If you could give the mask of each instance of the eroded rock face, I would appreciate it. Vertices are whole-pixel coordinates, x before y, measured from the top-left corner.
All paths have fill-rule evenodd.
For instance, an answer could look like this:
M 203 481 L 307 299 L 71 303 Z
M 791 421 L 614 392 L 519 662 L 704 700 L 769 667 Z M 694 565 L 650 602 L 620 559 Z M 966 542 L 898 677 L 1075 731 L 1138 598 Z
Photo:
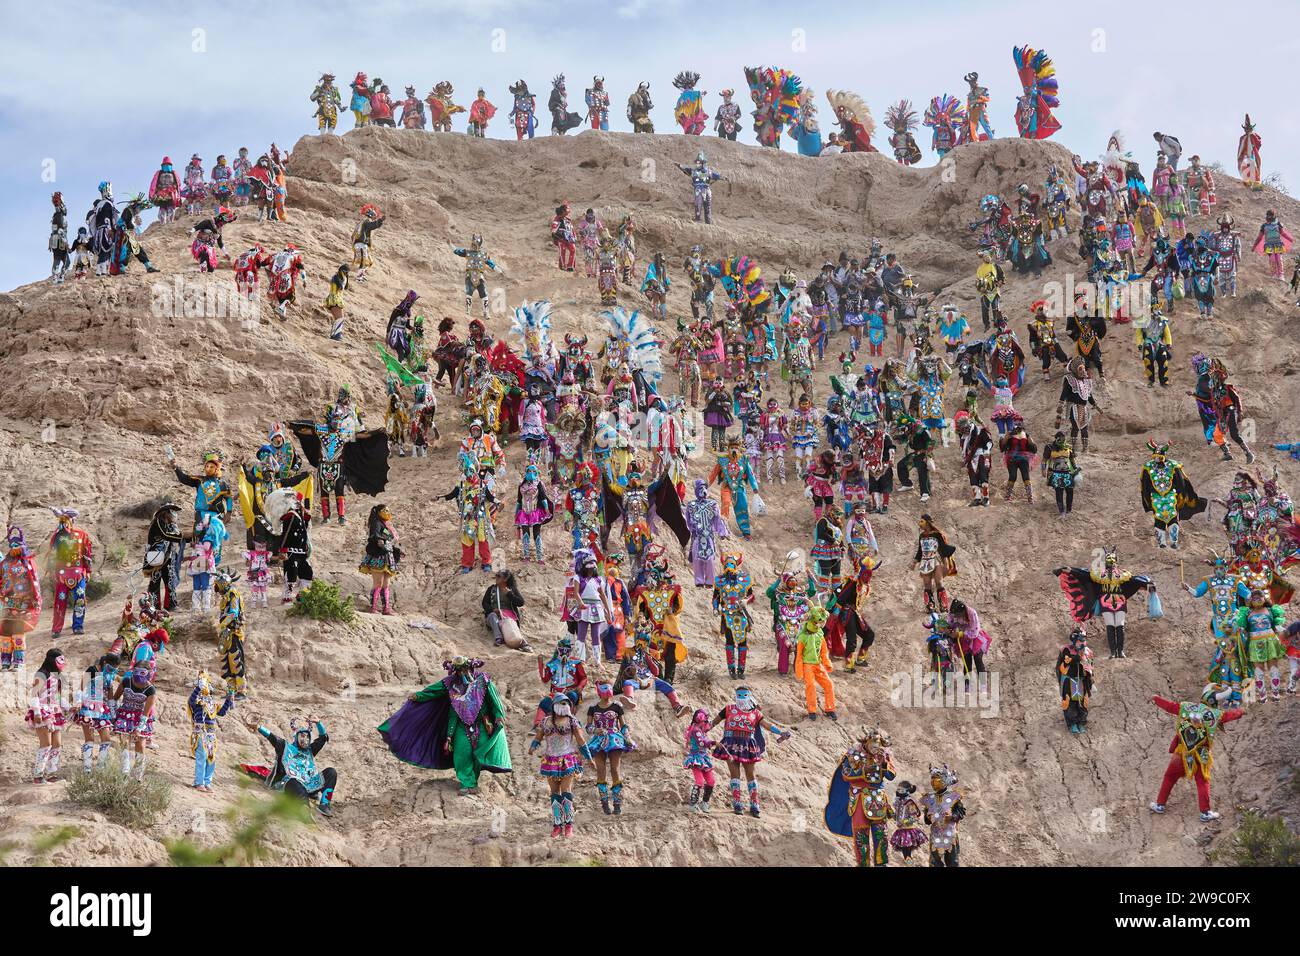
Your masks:
M 1234 470 L 1203 445 L 1190 399 L 1190 356 L 1199 349 L 1224 358 L 1242 392 L 1258 451 L 1291 435 L 1297 396 L 1290 302 L 1247 253 L 1240 300 L 1223 299 L 1214 323 L 1200 323 L 1186 305 L 1175 320 L 1171 387 L 1148 391 L 1128 328 L 1115 326 L 1104 343 L 1107 377 L 1074 516 L 1061 523 L 1036 476 L 1037 500 L 967 509 L 968 488 L 956 448 L 939 449 L 935 496 L 925 505 L 902 493 L 874 524 L 887 564 L 874 580 L 869 612 L 878 636 L 869 670 L 834 674 L 842 721 L 802 723 L 802 686 L 776 674 L 767 605 L 758 598 L 747 680 L 770 719 L 800 730 L 760 765 L 764 819 L 684 816 L 683 723 L 644 694 L 630 724 L 640 750 L 623 764 L 629 803 L 614 823 L 598 814 L 590 772 L 579 785 L 578 837 L 558 849 L 548 841 L 544 788 L 525 746 L 541 688 L 533 656 L 495 649 L 480 622 L 484 575 L 456 576 L 458 538 L 447 502 L 461 425 L 453 397 L 440 391 L 442 443 L 426 460 L 394 459 L 387 493 L 407 557 L 396 588 L 401 616 L 331 626 L 286 617 L 281 607 L 249 611 L 248 650 L 252 699 L 224 721 L 217 796 L 190 792 L 181 705 L 196 669 L 217 667 L 212 631 L 178 612 L 187 631 L 163 659 L 160 746 L 153 763 L 177 784 L 172 808 L 154 828 L 133 834 L 65 802 L 27 797 L 31 742 L 14 707 L 1 719 L 0 776 L 7 839 L 23 845 L 35 828 L 74 820 L 83 832 L 50 861 L 162 862 L 164 837 L 223 840 L 239 762 L 259 762 L 258 722 L 284 732 L 292 715 L 319 715 L 332 734 L 323 761 L 340 769 L 340 815 L 318 829 L 275 837 L 277 863 L 530 863 L 589 858 L 628 864 L 846 864 L 849 851 L 821 826 L 826 783 L 853 731 L 877 723 L 892 731 L 900 775 L 923 787 L 932 761 L 954 766 L 974 812 L 963 828 L 965 862 L 1194 864 L 1204 860 L 1189 792 L 1176 792 L 1170 814 L 1152 822 L 1144 808 L 1164 768 L 1172 723 L 1148 702 L 1152 693 L 1198 697 L 1209 658 L 1204 607 L 1178 592 L 1179 556 L 1156 550 L 1136 496 L 1145 438 L 1169 438 L 1202 495 L 1222 497 Z M 697 241 L 714 257 L 739 251 L 757 258 L 770 282 L 788 265 L 807 278 L 842 249 L 858 256 L 876 235 L 939 301 L 959 303 L 978 327 L 973 238 L 966 228 L 984 194 L 1012 195 L 1021 181 L 1038 189 L 1050 163 L 1068 170 L 1069 153 L 1057 144 L 1004 139 L 956 149 L 949 167 L 906 170 L 880 154 L 815 159 L 710 140 L 709 159 L 727 178 L 714 186 L 714 226 L 693 223 L 688 184 L 672 164 L 691 161 L 699 142 L 674 135 L 589 134 L 519 143 L 370 128 L 341 137 L 304 137 L 292 151 L 288 221 L 261 225 L 247 210 L 225 231 L 228 250 L 298 244 L 310 278 L 287 320 L 239 304 L 229 269 L 200 277 L 189 254 L 188 221 L 150 228 L 142 240 L 162 273 L 25 286 L 0 297 L 0 516 L 42 544 L 54 528 L 46 505 L 79 507 L 102 556 L 123 549 L 97 572 L 113 582 L 111 594 L 92 605 L 86 636 L 59 638 L 76 674 L 108 644 L 141 556 L 149 511 L 165 497 L 190 504 L 163 461 L 166 443 L 193 469 L 207 447 L 225 451 L 229 474 L 263 442 L 269 423 L 320 414 L 341 383 L 351 385 L 371 426 L 383 421 L 384 373 L 373 346 L 406 289 L 418 290 L 430 338 L 443 315 L 465 328 L 461 263 L 450 251 L 478 232 L 505 273 L 490 284 L 508 305 L 546 296 L 556 304 L 554 336 L 581 329 L 597 347 L 604 337 L 594 279 L 557 272 L 546 226 L 558 201 L 594 207 L 609 226 L 633 211 L 641 263 L 663 250 L 673 279 L 670 315 L 689 315 L 681 257 Z M 397 764 L 373 730 L 411 691 L 443 676 L 441 662 L 459 652 L 485 657 L 507 700 L 515 775 L 485 780 L 478 797 L 456 798 L 454 780 Z M 1118 544 L 1125 565 L 1155 576 L 1166 604 L 1164 620 L 1130 622 L 1131 661 L 1100 661 L 1089 736 L 1079 741 L 1062 728 L 1051 666 L 1068 629 L 1063 599 L 1046 568 L 1086 562 L 1097 545 Z M 979 708 L 922 708 L 912 696 L 925 657 L 918 582 L 909 568 L 919 513 L 929 511 L 960 550 L 952 593 L 977 607 L 990 634 L 998 698 Z M 1234 724 L 1215 776 L 1216 803 L 1226 808 L 1243 799 L 1295 814 L 1295 790 L 1278 785 L 1284 705 Z M 689 568 L 675 553 L 690 658 L 677 671 L 682 702 L 716 712 L 732 695 L 707 591 L 691 588 Z M 795 480 L 761 488 L 768 510 L 751 542 L 735 540 L 759 589 L 767 587 L 788 549 L 811 545 L 811 510 Z M 525 634 L 545 654 L 563 629 L 554 608 L 571 550 L 558 521 L 546 529 L 547 567 L 521 566 Z M 369 281 L 348 291 L 346 341 L 332 343 L 322 302 L 330 274 L 351 257 L 350 234 L 365 201 L 385 210 Z M 370 582 L 357 572 L 370 498 L 350 495 L 348 525 L 316 523 L 316 573 L 364 600 Z M 1002 307 L 1027 348 L 1028 305 L 1081 269 L 1073 238 L 1050 246 L 1056 263 L 1037 281 L 1011 276 Z M 1277 193 L 1251 194 L 1223 177 L 1218 196 L 1249 241 L 1267 206 L 1294 225 L 1300 206 Z M 1044 384 L 1031 361 L 1017 404 L 1040 447 L 1053 433 L 1061 372 Z M 496 565 L 519 565 L 508 517 L 523 453 L 511 442 Z M 1223 545 L 1218 525 L 1202 517 L 1183 529 L 1190 582 L 1208 548 Z M 1267 454 L 1260 463 L 1296 492 L 1297 466 Z M 225 563 L 242 566 L 242 522 L 232 521 Z M 48 609 L 28 653 L 47 647 Z M 705 475 L 713 461 L 704 453 L 692 461 L 691 478 Z M 818 402 L 826 397 L 833 361 L 819 370 Z M 619 288 L 623 305 L 644 305 L 631 286 Z M 488 321 L 495 335 L 508 334 L 503 310 Z M 947 394 L 954 410 L 964 393 L 954 379 Z M 830 359 L 848 346 L 842 335 L 826 349 Z

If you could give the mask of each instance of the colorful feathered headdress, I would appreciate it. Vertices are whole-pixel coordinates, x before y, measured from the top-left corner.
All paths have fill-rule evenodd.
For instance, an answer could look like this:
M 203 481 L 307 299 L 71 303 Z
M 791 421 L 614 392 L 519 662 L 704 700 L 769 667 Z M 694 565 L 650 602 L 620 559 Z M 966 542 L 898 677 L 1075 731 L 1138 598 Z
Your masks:
M 629 312 L 620 306 L 602 311 L 601 315 L 609 326 L 613 336 L 626 343 L 629 363 L 633 369 L 640 370 L 651 384 L 657 383 L 663 375 L 658 337 L 654 326 L 636 311 Z
M 551 352 L 551 341 L 550 336 L 552 307 L 548 299 L 534 302 L 525 301 L 513 311 L 511 331 L 521 342 L 521 350 L 525 359 L 531 361 L 535 356 L 545 358 Z
M 897 133 L 909 132 L 917 127 L 918 123 L 917 114 L 909 100 L 903 99 L 887 108 L 884 121 L 886 126 Z

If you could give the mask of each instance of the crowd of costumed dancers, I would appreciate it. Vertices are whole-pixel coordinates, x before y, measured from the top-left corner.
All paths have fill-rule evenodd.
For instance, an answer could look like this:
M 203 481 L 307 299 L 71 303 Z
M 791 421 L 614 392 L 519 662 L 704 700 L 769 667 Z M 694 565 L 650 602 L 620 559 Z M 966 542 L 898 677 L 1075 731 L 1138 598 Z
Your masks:
M 366 425 L 359 395 L 344 384 L 326 409 L 267 409 L 267 437 L 248 455 L 205 449 L 187 469 L 167 447 L 165 466 L 194 502 L 158 507 L 143 534 L 142 587 L 127 600 L 117 629 L 74 677 L 58 643 L 70 610 L 72 634 L 83 634 L 93 543 L 75 507 L 54 508 L 43 573 L 54 588 L 49 647 L 32 673 L 25 646 L 42 613 L 41 569 L 23 528 L 11 526 L 0 572 L 0 668 L 31 675 L 26 723 L 36 736 L 35 783 L 59 778 L 64 729 L 82 731 L 81 768 L 90 772 L 118 746 L 121 772 L 143 778 L 158 729 L 189 730 L 196 790 L 213 789 L 220 721 L 251 694 L 245 631 L 270 620 L 272 591 L 288 606 L 314 585 L 314 526 L 350 517 L 349 493 L 377 499 L 364 518 L 358 569 L 370 613 L 399 615 L 402 503 L 385 496 L 391 467 L 421 469 L 431 449 L 456 463 L 456 482 L 440 497 L 458 522 L 460 572 L 485 574 L 483 650 L 446 660 L 444 677 L 415 692 L 377 731 L 392 755 L 418 767 L 453 770 L 463 794 L 477 792 L 481 774 L 513 771 L 507 731 L 540 763 L 553 837 L 573 834 L 576 786 L 591 772 L 601 813 L 636 813 L 637 723 L 671 720 L 681 744 L 683 806 L 709 814 L 721 773 L 724 809 L 760 817 L 759 766 L 797 731 L 769 715 L 798 700 L 806 722 L 842 720 L 835 687 L 871 665 L 873 577 L 885 566 L 877 533 L 916 536 L 911 565 L 882 572 L 917 579 L 916 649 L 933 693 L 986 692 L 993 639 L 960 582 L 957 549 L 940 485 L 965 485 L 969 507 L 1002 507 L 1013 524 L 1045 512 L 1069 523 L 1091 455 L 1108 336 L 1132 334 L 1148 387 L 1169 388 L 1175 317 L 1195 303 L 1197 321 L 1216 321 L 1219 295 L 1236 298 L 1245 249 L 1211 167 L 1160 131 L 1149 181 L 1117 132 L 1099 158 L 1050 167 L 981 199 L 972 230 L 968 305 L 937 297 L 879 238 L 828 256 L 819 270 L 765 275 L 756 256 L 695 246 L 640 255 L 632 210 L 609 221 L 562 203 L 545 224 L 559 270 L 596 287 L 604 341 L 553 329 L 550 301 L 523 301 L 502 338 L 488 330 L 488 284 L 503 274 L 483 233 L 446 252 L 463 269 L 465 325 L 448 316 L 426 329 L 422 294 L 412 289 L 393 308 L 375 353 L 384 373 L 385 407 Z M 1179 551 L 1180 585 L 1209 603 L 1206 683 L 1151 702 L 1175 720 L 1170 762 L 1150 810 L 1163 814 L 1177 780 L 1189 778 L 1208 823 L 1213 745 L 1222 725 L 1295 693 L 1300 650 L 1286 570 L 1300 560 L 1291 500 L 1242 435 L 1243 398 L 1222 358 L 1195 353 L 1192 402 L 1206 446 L 1251 469 L 1234 472 L 1219 547 L 1182 528 L 1209 504 L 1172 448 L 1158 437 L 1135 467 L 1132 509 L 1151 515 L 1155 543 Z M 73 240 L 60 192 L 52 225 L 53 280 L 156 270 L 140 241 L 144 214 L 192 219 L 191 252 L 203 272 L 229 264 L 239 293 L 256 298 L 265 271 L 270 304 L 285 319 L 308 278 L 303 251 L 269 241 L 286 217 L 288 156 L 274 145 L 255 161 L 219 157 L 208 179 L 197 154 L 179 175 L 165 156 L 148 189 L 120 203 L 107 181 Z M 958 866 L 965 801 L 944 754 L 931 755 L 920 785 L 898 779 L 889 731 L 870 726 L 833 763 L 824 821 L 865 867 L 924 850 L 932 866 Z M 1055 568 L 1073 624 L 1043 693 L 1058 693 L 1068 733 L 1086 733 L 1096 664 L 1088 630 L 1104 634 L 1109 661 L 1128 657 L 1128 603 L 1143 594 L 1149 617 L 1163 614 L 1155 576 L 1128 569 L 1105 541 L 1091 564 Z M 863 98 L 845 90 L 827 92 L 837 130 L 822 141 L 814 92 L 787 69 L 745 68 L 758 144 L 777 149 L 787 134 L 805 157 L 871 150 L 876 125 Z M 353 123 L 450 133 L 464 112 L 470 135 L 483 137 L 497 110 L 481 88 L 467 112 L 444 79 L 425 98 L 358 73 L 350 85 Z M 888 145 L 901 165 L 919 162 L 918 125 L 929 127 L 936 156 L 991 137 L 988 91 L 971 71 L 966 96 L 936 95 L 921 114 L 905 100 L 887 108 Z M 506 556 L 537 565 L 561 590 L 558 640 L 537 654 L 538 707 L 508 722 L 501 691 L 484 669 L 489 648 L 531 653 L 545 614 L 529 609 Z M 290 718 L 286 737 L 259 725 L 271 757 L 240 769 L 331 814 L 339 774 L 319 757 L 329 737 L 321 718 Z M 217 623 L 217 655 L 193 679 L 180 728 L 160 705 L 156 679 L 170 642 L 169 621 L 183 612 Z M 764 536 L 764 491 L 801 485 L 809 507 L 804 546 L 790 549 L 771 579 L 755 581 L 736 542 Z M 1042 299 L 1020 318 L 1003 314 L 1002 290 L 1051 266 L 1053 247 L 1074 243 L 1086 262 L 1089 282 L 1059 315 Z M 1056 70 L 1043 51 L 1017 47 L 1012 59 L 1023 89 L 1013 111 L 1018 136 L 1043 140 L 1059 130 Z M 355 221 L 352 261 L 336 265 L 323 305 L 332 339 L 343 339 L 349 285 L 366 281 L 384 212 L 367 202 Z M 575 113 L 560 74 L 548 98 L 553 133 L 609 127 L 610 95 L 597 75 Z M 723 656 L 734 688 L 727 699 L 691 684 L 688 640 Z M 680 72 L 674 117 L 684 133 L 701 136 L 710 122 L 697 72 Z M 713 223 L 712 184 L 725 177 L 702 151 L 678 168 L 689 178 L 694 219 Z M 1293 237 L 1270 210 L 1251 245 L 1279 281 Z M 1238 149 L 1241 190 L 1260 191 L 1260 138 L 1247 115 Z M 252 205 L 266 241 L 231 257 L 221 231 Z M 344 102 L 329 73 L 311 94 L 322 134 L 333 134 Z M 537 100 L 522 79 L 508 88 L 517 139 L 533 137 Z M 1022 388 L 1057 389 L 1053 419 L 1028 420 L 1015 406 Z M 641 83 L 626 104 L 632 131 L 652 134 L 650 83 Z M 458 444 L 441 440 L 437 391 L 446 390 L 466 426 Z M 717 136 L 735 140 L 743 113 L 727 88 L 712 118 Z M 686 635 L 680 618 L 689 603 L 714 616 L 717 633 Z M 758 670 L 793 682 L 763 702 L 746 677 Z M 670 307 L 671 271 L 688 290 L 689 314 Z M 1205 559 L 1208 573 L 1192 585 L 1182 563 Z M 1129 291 L 1148 289 L 1151 307 L 1136 315 Z M 915 519 L 888 517 L 903 494 Z M 244 525 L 243 547 L 229 542 L 236 519 Z M 1271 449 L 1300 459 L 1300 441 Z M 673 568 L 674 543 L 690 567 Z

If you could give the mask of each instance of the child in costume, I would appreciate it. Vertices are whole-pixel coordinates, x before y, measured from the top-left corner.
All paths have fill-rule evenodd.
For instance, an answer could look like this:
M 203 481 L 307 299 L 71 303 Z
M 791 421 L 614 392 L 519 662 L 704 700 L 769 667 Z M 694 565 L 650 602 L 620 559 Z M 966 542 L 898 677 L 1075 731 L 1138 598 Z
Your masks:
M 244 552 L 246 564 L 245 580 L 249 583 L 251 598 L 251 607 L 268 608 L 268 588 L 270 581 L 270 555 L 265 541 L 255 537 L 252 549 Z
M 890 845 L 902 853 L 905 861 L 909 860 L 912 853 L 928 842 L 925 832 L 918 824 L 922 821 L 922 809 L 913 796 L 917 791 L 916 786 L 909 781 L 904 780 L 898 783 L 895 790 L 894 809 L 895 830 L 890 839 Z
M 213 575 L 219 569 L 211 541 L 206 538 L 207 526 L 211 516 L 206 515 L 196 526 L 195 537 L 201 539 L 195 542 L 189 555 L 186 559 L 193 585 L 191 610 L 196 612 L 203 611 L 210 611 L 212 607 L 212 593 Z
M 379 613 L 381 608 L 384 615 L 394 615 L 391 581 L 399 574 L 399 566 L 402 552 L 391 512 L 384 503 L 373 505 L 367 520 L 367 540 L 363 557 L 358 570 L 370 576 L 372 583 L 370 608 L 372 613 Z
M 723 738 L 714 749 L 712 757 L 726 761 L 730 777 L 729 785 L 733 814 L 743 815 L 745 809 L 742 799 L 741 778 L 742 768 L 747 783 L 749 802 L 748 813 L 755 818 L 760 816 L 759 792 L 755 774 L 756 765 L 765 757 L 764 716 L 749 687 L 737 687 L 733 702 L 726 705 L 712 720 L 707 729 L 723 724 Z M 787 740 L 791 734 L 790 730 L 781 730 L 776 724 L 768 722 L 767 731 L 777 736 L 778 743 Z
M 1266 256 L 1269 263 L 1270 276 L 1280 281 L 1284 281 L 1283 256 L 1291 249 L 1294 239 L 1284 226 L 1274 210 L 1268 209 L 1252 250 Z
M 33 771 L 33 783 L 51 782 L 56 778 L 60 763 L 62 730 L 65 725 L 65 716 L 62 704 L 64 699 L 64 687 L 62 674 L 66 666 L 66 661 L 60 648 L 51 648 L 33 676 L 29 691 L 29 707 L 24 719 L 25 725 L 36 733 L 38 741 L 38 749 Z
M 712 752 L 718 743 L 709 736 L 710 721 L 709 712 L 701 708 L 693 713 L 691 722 L 685 733 L 685 754 L 682 765 L 691 772 L 693 782 L 688 808 L 703 813 L 710 812 L 709 804 L 715 785 Z
M 103 760 L 111 748 L 111 738 L 114 709 L 111 702 L 114 681 L 118 678 L 118 669 L 122 659 L 116 653 L 106 653 L 83 672 L 80 688 L 75 699 L 77 709 L 73 719 L 83 730 L 82 761 L 83 770 L 88 773 L 92 771 L 99 760 Z
M 549 715 L 539 722 L 529 746 L 530 754 L 543 748 L 540 774 L 546 778 L 550 794 L 551 814 L 553 825 L 551 837 L 571 836 L 573 831 L 573 803 L 572 788 L 585 760 L 592 760 L 592 752 L 587 742 L 581 726 L 572 715 L 573 702 L 566 696 L 558 696 L 553 699 Z
M 115 733 L 122 739 L 123 747 L 121 765 L 123 776 L 131 776 L 133 771 L 137 780 L 143 780 L 147 761 L 146 744 L 151 742 L 154 734 L 154 717 L 156 706 L 156 695 L 151 668 L 146 665 L 136 665 L 118 686 L 113 695 L 116 706 L 113 727 Z
M 1093 679 L 1092 650 L 1087 646 L 1086 633 L 1082 627 L 1076 626 L 1069 636 L 1069 641 L 1057 656 L 1057 672 L 1063 713 L 1066 725 L 1072 734 L 1079 734 L 1085 732 L 1088 716 L 1089 699 L 1094 686 Z
M 554 507 L 536 465 L 530 461 L 525 467 L 523 477 L 518 487 L 515 514 L 515 524 L 522 541 L 524 562 L 532 561 L 534 549 L 537 563 L 543 563 L 542 527 L 554 518 Z
M 623 705 L 615 701 L 613 685 L 608 682 L 597 683 L 598 702 L 588 708 L 586 728 L 590 748 L 597 775 L 597 788 L 603 813 L 621 815 L 623 803 L 623 785 L 620 774 L 621 756 L 636 749 L 635 743 L 630 739 Z M 611 783 L 606 783 L 607 767 Z

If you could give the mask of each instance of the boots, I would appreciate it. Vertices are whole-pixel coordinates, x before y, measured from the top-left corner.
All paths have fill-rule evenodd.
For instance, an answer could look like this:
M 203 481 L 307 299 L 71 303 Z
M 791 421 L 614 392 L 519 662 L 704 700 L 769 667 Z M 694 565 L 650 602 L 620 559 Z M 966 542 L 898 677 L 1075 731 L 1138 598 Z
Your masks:
M 552 839 L 561 836 L 563 832 L 563 803 L 562 794 L 551 794 L 551 811 L 553 824 L 552 835 Z M 468 313 L 468 303 L 467 305 L 467 315 Z
M 320 501 L 323 521 L 327 522 L 330 517 L 330 506 L 328 494 L 322 494 Z
M 729 676 L 734 680 L 737 676 L 735 657 L 735 650 L 734 645 L 727 644 L 725 647 L 726 665 Z
M 128 743 L 128 748 L 123 750 L 121 765 L 122 773 L 124 777 L 130 777 L 134 760 L 136 755 L 134 751 L 130 749 Z M 143 760 L 143 755 L 140 756 Z
M 742 792 L 740 778 L 731 778 L 729 786 L 733 813 L 736 815 L 743 815 L 744 809 L 742 798 Z
M 949 595 L 943 587 L 940 587 L 938 591 L 938 602 L 941 610 L 945 612 L 949 611 Z
M 202 592 L 203 598 L 203 605 L 202 610 L 205 612 L 212 612 L 213 593 L 212 589 L 207 589 Z
M 89 773 L 94 769 L 94 745 L 88 742 L 83 744 L 81 749 L 82 755 L 82 766 L 84 772 Z
M 294 599 L 294 594 L 296 582 L 285 579 L 282 595 L 282 604 L 291 604 Z
M 749 805 L 749 814 L 753 817 L 758 818 L 760 814 L 758 791 L 758 786 L 756 781 L 751 781 L 748 783 Z
M 345 500 L 343 496 L 339 495 L 336 498 L 337 523 L 342 526 L 345 522 Z
M 745 670 L 747 654 L 747 647 L 743 646 L 737 649 L 737 656 L 736 675 L 737 679 L 743 679 L 745 675 Z
M 34 783 L 43 783 L 45 778 L 51 748 L 47 747 L 39 747 L 37 751 L 36 759 L 33 766 L 32 777 Z
M 1032 485 L 1027 480 L 1025 483 L 1026 498 L 1028 503 L 1032 504 L 1034 501 L 1034 497 Z
M 383 604 L 383 614 L 387 616 L 393 616 L 395 612 L 392 607 L 393 603 L 391 589 L 388 585 L 381 589 Z
M 198 590 L 193 590 L 192 595 L 191 608 L 192 612 L 200 612 L 202 609 L 202 592 Z
M 1013 500 L 1014 496 L 1015 484 L 1014 480 L 1010 480 L 1008 484 L 1003 499 L 1009 502 Z
M 51 747 L 49 753 L 48 760 L 44 777 L 45 781 L 49 782 L 56 779 L 60 765 L 61 747 Z M 1277 687 L 1277 681 L 1275 680 L 1274 686 Z
M 597 786 L 599 796 L 599 800 L 602 810 L 606 815 L 610 815 L 612 812 L 609 789 L 608 785 L 604 783 L 598 783 Z
M 692 785 L 688 808 L 691 810 L 697 810 L 699 806 L 699 802 L 702 789 L 700 785 Z
M 620 781 L 613 784 L 611 791 L 614 815 L 621 815 L 623 802 L 623 785 Z
M 372 588 L 370 595 L 370 607 L 371 613 L 379 614 L 379 600 L 380 588 Z
M 699 807 L 700 812 L 705 813 L 710 812 L 709 802 L 714 790 L 714 785 L 706 785 L 703 790 L 702 797 Z

